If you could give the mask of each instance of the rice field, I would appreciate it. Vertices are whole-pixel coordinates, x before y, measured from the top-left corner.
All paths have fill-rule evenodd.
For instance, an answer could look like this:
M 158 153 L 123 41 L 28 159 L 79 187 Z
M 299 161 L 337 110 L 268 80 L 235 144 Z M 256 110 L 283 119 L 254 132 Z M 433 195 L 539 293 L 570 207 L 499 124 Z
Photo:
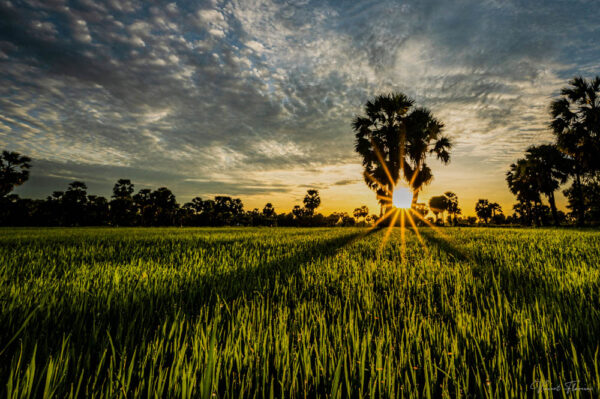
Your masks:
M 341 398 L 452 397 L 495 398 L 538 397 L 600 397 L 600 232 L 588 230 L 451 228 L 436 231 L 420 228 L 420 236 L 396 228 L 382 249 L 383 230 L 370 233 L 360 228 L 300 229 L 296 228 L 160 228 L 0 229 L 0 397 L 193 398 Z

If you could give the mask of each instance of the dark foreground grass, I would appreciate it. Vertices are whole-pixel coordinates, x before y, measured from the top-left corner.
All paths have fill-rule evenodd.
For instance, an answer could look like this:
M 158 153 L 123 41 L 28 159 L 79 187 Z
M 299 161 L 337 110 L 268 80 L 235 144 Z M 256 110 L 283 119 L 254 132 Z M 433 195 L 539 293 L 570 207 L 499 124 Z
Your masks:
M 424 251 L 414 233 L 407 232 L 404 257 L 398 229 L 382 253 L 379 249 L 383 232 L 365 235 L 365 229 L 3 229 L 0 235 L 0 397 L 149 397 L 231 397 L 505 397 L 600 397 L 600 232 L 586 231 L 507 229 L 444 229 L 445 238 L 427 228 L 421 232 L 428 249 Z

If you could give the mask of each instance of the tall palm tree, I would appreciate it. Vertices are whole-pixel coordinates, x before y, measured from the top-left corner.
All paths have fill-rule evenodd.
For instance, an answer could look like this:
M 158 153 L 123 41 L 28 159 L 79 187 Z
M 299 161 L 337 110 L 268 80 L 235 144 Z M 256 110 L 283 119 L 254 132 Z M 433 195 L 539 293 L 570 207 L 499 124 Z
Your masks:
M 506 177 L 507 183 L 511 192 L 517 196 L 517 199 L 521 205 L 521 209 L 526 213 L 528 222 L 529 224 L 531 222 L 533 214 L 533 209 L 532 202 L 534 205 L 541 204 L 540 195 L 539 196 L 540 190 L 538 184 L 538 180 L 535 176 L 528 161 L 525 159 L 519 159 L 517 162 L 510 165 L 510 170 L 507 172 Z M 536 226 L 540 222 L 536 219 L 535 219 Z
M 579 199 L 576 211 L 578 224 L 583 225 L 585 215 L 582 182 L 583 177 L 588 173 L 600 171 L 600 159 L 597 155 L 600 151 L 600 76 L 588 81 L 581 77 L 576 77 L 569 81 L 570 86 L 562 89 L 560 97 L 551 103 L 551 112 L 552 118 L 551 127 L 556 137 L 558 148 L 574 161 L 570 175 L 574 177 L 574 190 Z
M 552 213 L 555 225 L 558 226 L 559 222 L 554 193 L 561 185 L 565 183 L 568 177 L 568 173 L 571 168 L 571 164 L 565 157 L 562 152 L 552 145 L 542 145 L 538 146 L 533 146 L 528 149 L 526 153 L 526 159 L 529 171 L 537 181 L 536 185 L 538 190 L 547 197 Z
M 352 124 L 356 139 L 355 150 L 362 156 L 365 182 L 377 195 L 382 206 L 390 201 L 383 198 L 390 195 L 403 175 L 413 192 L 413 205 L 417 202 L 419 192 L 423 186 L 431 182 L 433 176 L 426 162 L 428 156 L 435 156 L 445 164 L 449 162 L 452 144 L 449 138 L 442 135 L 444 125 L 433 116 L 430 111 L 424 108 L 413 108 L 414 100 L 401 93 L 393 93 L 385 95 L 380 95 L 365 104 L 363 116 L 356 116 Z

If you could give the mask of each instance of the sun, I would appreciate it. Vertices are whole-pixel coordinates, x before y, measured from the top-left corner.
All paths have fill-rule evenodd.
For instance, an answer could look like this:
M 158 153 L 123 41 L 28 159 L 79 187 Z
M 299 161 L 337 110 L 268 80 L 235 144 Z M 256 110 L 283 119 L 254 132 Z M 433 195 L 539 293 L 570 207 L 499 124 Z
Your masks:
M 413 195 L 410 189 L 406 187 L 401 187 L 397 186 L 394 190 L 392 196 L 392 203 L 394 207 L 398 208 L 407 209 L 411 208 L 412 204 Z

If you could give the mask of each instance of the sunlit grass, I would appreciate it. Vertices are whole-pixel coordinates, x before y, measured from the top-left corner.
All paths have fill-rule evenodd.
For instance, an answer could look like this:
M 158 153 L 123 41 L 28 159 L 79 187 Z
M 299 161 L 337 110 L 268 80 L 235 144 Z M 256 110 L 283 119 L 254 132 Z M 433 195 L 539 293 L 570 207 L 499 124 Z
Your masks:
M 598 332 L 600 328 L 600 232 L 587 231 L 515 229 L 445 229 L 446 239 L 430 228 L 412 229 L 413 213 L 398 212 L 399 227 L 390 230 L 386 247 L 379 249 L 387 230 L 345 229 L 4 229 L 0 233 L 0 397 L 51 396 L 60 398 L 92 396 L 101 397 L 336 397 L 529 397 L 537 394 L 529 388 L 539 379 L 554 386 L 577 380 L 580 386 L 594 389 L 591 395 L 581 391 L 580 397 L 595 396 L 600 388 Z

